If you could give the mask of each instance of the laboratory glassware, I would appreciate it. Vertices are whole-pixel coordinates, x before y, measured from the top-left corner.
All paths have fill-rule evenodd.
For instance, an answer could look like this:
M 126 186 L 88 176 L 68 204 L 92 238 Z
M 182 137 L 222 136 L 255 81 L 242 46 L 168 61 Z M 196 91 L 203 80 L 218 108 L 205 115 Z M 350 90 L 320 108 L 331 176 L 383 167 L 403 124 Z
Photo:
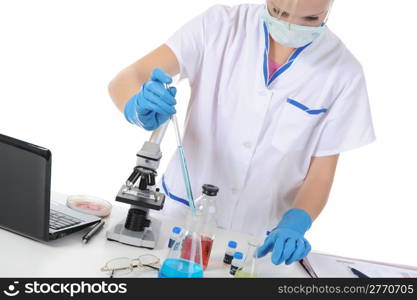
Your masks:
M 258 263 L 257 252 L 259 245 L 253 242 L 248 242 L 248 249 L 245 255 L 245 257 L 242 268 L 236 271 L 235 277 L 244 278 L 254 278 L 258 277 L 258 272 L 257 267 Z
M 187 223 L 189 224 L 186 228 L 178 241 L 176 241 L 170 250 L 169 254 L 165 261 L 164 261 L 159 273 L 159 278 L 202 278 L 204 274 L 203 271 L 201 245 L 201 218 L 195 215 L 191 215 Z
M 193 214 L 195 214 L 195 208 L 194 201 L 191 184 L 190 177 L 187 165 L 185 153 L 184 148 L 182 144 L 181 136 L 177 119 L 176 114 L 175 114 L 171 116 L 171 120 L 174 126 L 175 133 L 177 145 L 178 154 L 182 171 L 183 178 L 186 190 L 190 208 Z M 170 86 L 166 85 L 166 89 L 169 90 Z
M 230 272 L 231 275 L 235 275 L 238 270 L 242 268 L 243 264 L 243 253 L 238 251 L 239 252 L 235 252 L 233 259 L 231 263 Z
M 236 251 L 237 246 L 237 242 L 233 241 L 229 241 L 227 247 L 223 261 L 225 265 L 230 265 L 233 259 L 234 255 Z
M 181 228 L 179 227 L 174 227 L 172 230 L 172 231 L 168 244 L 168 248 L 172 248 L 172 247 L 177 240 L 178 242 L 179 236 L 180 238 Z
M 196 214 L 201 218 L 202 226 L 201 234 L 202 248 L 202 255 L 203 269 L 206 270 L 209 260 L 215 237 L 215 232 L 217 227 L 216 216 L 216 197 L 219 191 L 219 188 L 213 185 L 207 184 L 202 185 L 202 195 L 195 200 L 196 210 Z

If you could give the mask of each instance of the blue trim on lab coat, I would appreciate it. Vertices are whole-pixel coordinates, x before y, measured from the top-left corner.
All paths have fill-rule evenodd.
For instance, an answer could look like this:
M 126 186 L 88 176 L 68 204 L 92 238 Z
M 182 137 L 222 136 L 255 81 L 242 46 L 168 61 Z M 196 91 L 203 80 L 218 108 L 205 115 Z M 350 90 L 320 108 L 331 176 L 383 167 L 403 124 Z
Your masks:
M 164 193 L 173 200 L 177 201 L 187 206 L 189 206 L 189 202 L 186 200 L 176 196 L 170 193 L 167 188 L 165 182 L 165 178 L 163 175 L 162 180 L 162 186 L 164 190 Z
M 322 109 L 313 110 L 309 108 L 301 103 L 295 100 L 291 99 L 288 98 L 287 101 L 290 105 L 291 104 L 296 107 L 308 113 L 309 114 L 313 115 L 317 115 L 323 113 L 325 113 L 329 110 L 324 108 Z
M 268 78 L 269 72 L 268 73 L 269 66 L 268 68 L 269 48 L 270 47 L 269 40 L 269 35 L 268 28 L 265 22 L 263 24 L 265 37 L 265 41 L 264 62 L 263 66 L 264 80 L 265 84 L 268 88 L 272 83 L 272 82 L 287 70 L 289 69 L 294 61 L 306 48 L 312 44 L 312 42 L 302 47 L 296 49 L 287 62 L 287 63 L 282 66 L 272 75 L 271 79 Z
M 309 108 L 299 102 L 292 99 L 287 99 L 287 102 L 305 111 L 309 110 Z
M 319 110 L 309 110 L 306 112 L 313 115 L 317 115 L 323 113 L 325 113 L 329 110 L 325 109 L 321 109 Z

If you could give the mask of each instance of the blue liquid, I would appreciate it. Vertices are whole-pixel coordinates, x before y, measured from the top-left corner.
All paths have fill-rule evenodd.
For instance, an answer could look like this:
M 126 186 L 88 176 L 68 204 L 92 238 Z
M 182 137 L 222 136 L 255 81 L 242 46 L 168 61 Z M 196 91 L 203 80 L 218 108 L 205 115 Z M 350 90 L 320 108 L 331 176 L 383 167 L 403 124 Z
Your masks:
M 181 259 L 166 259 L 163 264 L 159 272 L 159 278 L 203 278 L 203 270 L 202 266 L 193 262 L 187 260 Z
M 184 149 L 183 146 L 178 146 L 178 148 L 182 170 L 184 181 L 186 188 L 189 204 L 192 210 L 193 214 L 195 213 L 195 208 L 192 191 L 191 186 L 190 178 L 187 166 Z

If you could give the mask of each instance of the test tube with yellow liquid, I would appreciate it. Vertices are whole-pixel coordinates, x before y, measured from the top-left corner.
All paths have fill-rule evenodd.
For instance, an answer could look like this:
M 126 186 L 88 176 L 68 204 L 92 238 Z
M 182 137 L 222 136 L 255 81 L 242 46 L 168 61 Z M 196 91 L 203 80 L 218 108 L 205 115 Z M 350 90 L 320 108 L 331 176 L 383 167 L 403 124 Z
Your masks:
M 257 266 L 258 265 L 257 252 L 259 245 L 255 244 L 256 243 L 249 242 L 248 244 L 248 248 L 242 268 L 238 269 L 235 274 L 234 276 L 237 278 L 256 278 L 258 277 L 258 273 Z

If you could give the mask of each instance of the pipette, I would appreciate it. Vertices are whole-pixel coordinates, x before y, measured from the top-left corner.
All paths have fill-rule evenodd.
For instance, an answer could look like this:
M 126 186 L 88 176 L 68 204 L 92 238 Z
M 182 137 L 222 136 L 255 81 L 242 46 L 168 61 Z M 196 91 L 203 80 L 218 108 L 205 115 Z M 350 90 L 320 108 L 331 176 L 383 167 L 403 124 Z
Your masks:
M 190 178 L 187 165 L 186 160 L 184 149 L 182 144 L 180 131 L 176 114 L 175 114 L 171 116 L 171 120 L 174 126 L 176 137 L 178 153 L 182 170 L 182 173 L 186 190 L 189 203 L 191 210 L 193 215 L 195 215 L 195 206 L 192 191 L 191 185 Z M 170 85 L 166 85 L 166 88 L 169 89 Z

